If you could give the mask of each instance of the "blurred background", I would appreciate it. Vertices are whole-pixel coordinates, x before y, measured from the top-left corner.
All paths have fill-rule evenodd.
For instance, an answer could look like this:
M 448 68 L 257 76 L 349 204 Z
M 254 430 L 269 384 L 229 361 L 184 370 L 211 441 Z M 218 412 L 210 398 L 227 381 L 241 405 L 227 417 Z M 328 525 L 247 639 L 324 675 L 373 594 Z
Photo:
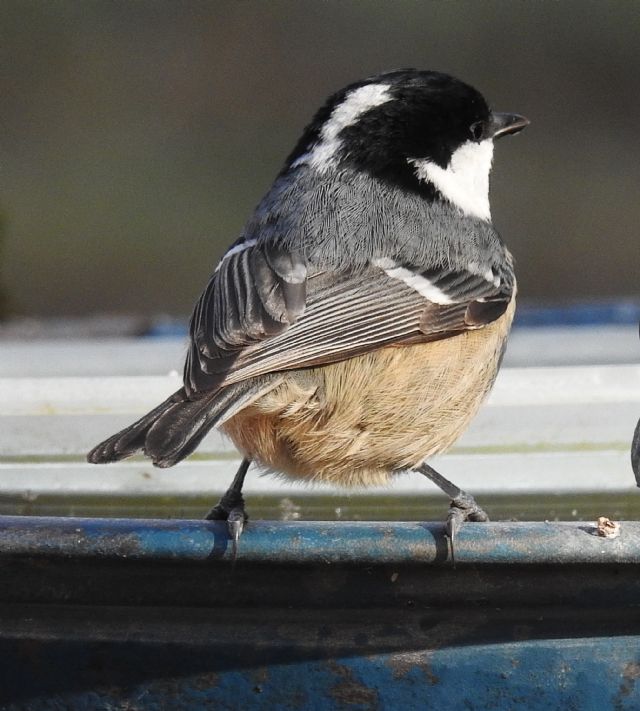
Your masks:
M 569 2 L 370 2 L 299 0 L 182 2 L 175 0 L 97 1 L 3 0 L 0 7 L 4 73 L 1 80 L 3 109 L 0 271 L 1 309 L 5 317 L 85 316 L 90 314 L 151 315 L 162 313 L 185 319 L 223 250 L 235 237 L 313 113 L 329 93 L 354 80 L 390 68 L 410 66 L 448 71 L 480 89 L 496 109 L 523 113 L 533 121 L 526 133 L 498 144 L 492 183 L 493 220 L 516 256 L 521 299 L 540 302 L 637 297 L 640 166 L 637 5 L 633 3 Z

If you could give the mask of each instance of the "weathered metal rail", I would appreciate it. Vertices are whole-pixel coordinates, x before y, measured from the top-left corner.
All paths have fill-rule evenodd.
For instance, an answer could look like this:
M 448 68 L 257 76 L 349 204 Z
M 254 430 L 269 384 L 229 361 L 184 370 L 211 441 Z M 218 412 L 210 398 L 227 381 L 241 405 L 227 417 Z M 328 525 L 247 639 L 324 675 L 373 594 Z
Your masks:
M 529 523 L 465 524 L 458 540 L 456 568 L 452 568 L 441 523 L 290 523 L 252 522 L 243 537 L 237 561 L 233 565 L 224 525 L 197 521 L 74 519 L 0 517 L 0 708 L 5 709 L 368 709 L 640 709 L 640 523 L 623 521 L 618 539 L 598 538 L 594 525 L 581 523 Z

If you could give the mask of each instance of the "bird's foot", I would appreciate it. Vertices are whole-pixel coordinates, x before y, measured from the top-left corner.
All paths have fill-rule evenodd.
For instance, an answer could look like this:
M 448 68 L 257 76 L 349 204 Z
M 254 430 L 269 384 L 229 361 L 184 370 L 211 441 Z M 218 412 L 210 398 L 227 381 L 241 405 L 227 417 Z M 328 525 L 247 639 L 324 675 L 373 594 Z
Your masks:
M 239 539 L 243 532 L 245 525 L 248 520 L 248 516 L 245 510 L 244 498 L 240 492 L 230 489 L 225 494 L 206 516 L 205 520 L 213 520 L 226 521 L 229 536 L 232 542 L 232 560 L 235 562 L 237 555 Z
M 463 522 L 467 521 L 480 522 L 485 522 L 489 521 L 489 517 L 483 509 L 479 507 L 475 500 L 472 496 L 461 490 L 457 496 L 451 500 L 451 504 L 449 509 L 445 526 L 445 532 L 450 541 L 452 563 L 455 565 L 455 540 Z

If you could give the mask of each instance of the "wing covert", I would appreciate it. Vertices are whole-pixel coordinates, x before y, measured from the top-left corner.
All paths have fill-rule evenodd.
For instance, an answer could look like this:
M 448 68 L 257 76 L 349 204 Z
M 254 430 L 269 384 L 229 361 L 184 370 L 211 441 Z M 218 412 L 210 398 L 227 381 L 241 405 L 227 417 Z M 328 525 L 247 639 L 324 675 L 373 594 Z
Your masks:
M 442 268 L 419 269 L 382 259 L 359 271 L 318 271 L 307 265 L 301 256 L 273 248 L 256 245 L 227 256 L 216 270 L 195 309 L 191 324 L 191 343 L 185 367 L 185 384 L 190 392 L 207 390 L 273 372 L 320 365 L 341 360 L 386 346 L 440 339 L 483 326 L 499 317 L 506 310 L 514 289 L 513 279 L 486 270 Z

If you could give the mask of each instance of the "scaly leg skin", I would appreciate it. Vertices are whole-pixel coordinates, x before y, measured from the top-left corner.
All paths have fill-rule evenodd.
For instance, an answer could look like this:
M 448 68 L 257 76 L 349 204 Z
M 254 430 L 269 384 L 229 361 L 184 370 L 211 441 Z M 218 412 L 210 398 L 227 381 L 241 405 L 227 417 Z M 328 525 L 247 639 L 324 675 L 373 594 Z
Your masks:
M 218 502 L 205 517 L 206 520 L 223 520 L 227 522 L 228 532 L 232 542 L 232 559 L 235 565 L 238 548 L 238 542 L 248 518 L 245 509 L 245 504 L 241 489 L 251 460 L 244 458 L 229 488 Z
M 489 521 L 488 515 L 477 504 L 474 498 L 441 475 L 427 464 L 423 464 L 415 469 L 424 475 L 434 483 L 446 494 L 451 497 L 451 501 L 445 526 L 445 532 L 450 542 L 452 563 L 455 567 L 455 539 L 464 521 L 485 522 Z

